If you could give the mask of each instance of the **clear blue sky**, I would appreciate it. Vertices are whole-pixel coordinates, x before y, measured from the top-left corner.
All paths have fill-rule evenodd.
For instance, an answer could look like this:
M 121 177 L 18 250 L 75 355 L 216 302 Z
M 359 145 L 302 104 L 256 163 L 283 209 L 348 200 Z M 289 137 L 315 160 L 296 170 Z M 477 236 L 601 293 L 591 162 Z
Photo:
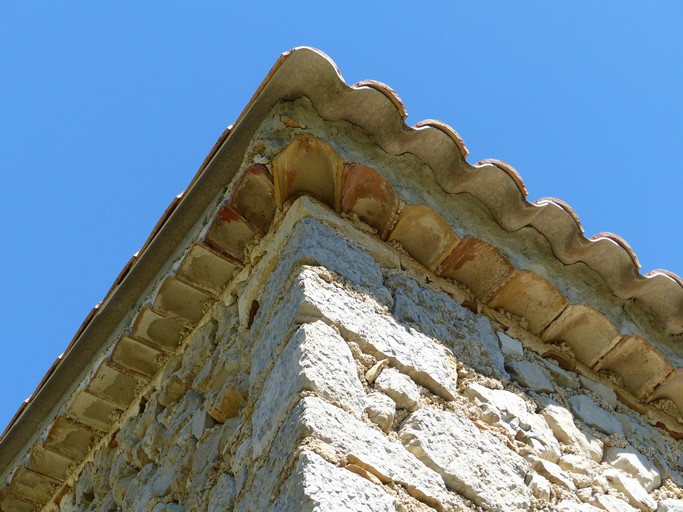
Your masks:
M 645 271 L 664 267 L 683 275 L 681 193 L 683 182 L 683 2 L 677 1 L 467 2 L 224 2 L 22 2 L 10 0 L 0 3 L 0 218 L 2 289 L 0 296 L 0 431 L 65 347 L 92 306 L 101 300 L 125 262 L 138 250 L 170 200 L 184 189 L 222 130 L 234 121 L 281 52 L 298 45 L 318 46 L 335 60 L 348 83 L 372 78 L 391 85 L 406 103 L 410 124 L 432 117 L 450 124 L 463 136 L 471 152 L 470 162 L 496 157 L 513 165 L 525 179 L 532 200 L 551 195 L 567 201 L 578 213 L 589 236 L 604 230 L 620 234 L 635 248 Z

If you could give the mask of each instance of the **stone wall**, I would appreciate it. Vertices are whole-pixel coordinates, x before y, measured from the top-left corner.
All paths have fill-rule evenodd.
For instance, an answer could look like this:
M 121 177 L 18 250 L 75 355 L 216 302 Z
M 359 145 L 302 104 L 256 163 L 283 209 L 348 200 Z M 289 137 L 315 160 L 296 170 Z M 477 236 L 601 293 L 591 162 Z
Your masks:
M 152 382 L 113 436 L 103 442 L 61 498 L 60 510 L 125 511 L 311 510 L 406 511 L 437 510 L 683 510 L 682 442 L 652 426 L 631 409 L 619 404 L 612 389 L 563 369 L 525 349 L 523 343 L 504 334 L 492 321 L 461 306 L 457 288 L 407 264 L 399 251 L 375 241 L 371 236 L 305 197 L 292 206 L 266 247 L 264 256 L 242 270 L 228 290 Z

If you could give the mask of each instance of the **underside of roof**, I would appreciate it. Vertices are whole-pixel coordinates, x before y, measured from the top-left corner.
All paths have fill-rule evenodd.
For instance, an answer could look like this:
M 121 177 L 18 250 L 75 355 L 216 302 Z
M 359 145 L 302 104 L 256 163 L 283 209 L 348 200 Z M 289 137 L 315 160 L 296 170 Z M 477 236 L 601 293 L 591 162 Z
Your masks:
M 252 239 L 268 233 L 276 213 L 300 195 L 310 195 L 340 214 L 353 214 L 373 228 L 381 241 L 399 245 L 405 253 L 439 278 L 464 285 L 469 293 L 462 303 L 512 329 L 501 310 L 513 314 L 525 326 L 525 340 L 543 354 L 585 372 L 612 372 L 620 378 L 620 399 L 646 412 L 649 401 L 667 399 L 679 409 L 660 421 L 664 427 L 683 436 L 683 427 L 675 421 L 683 409 L 683 356 L 676 342 L 683 331 L 683 280 L 666 270 L 640 275 L 636 255 L 620 237 L 605 233 L 586 239 L 577 216 L 564 202 L 548 198 L 529 203 L 523 180 L 513 168 L 497 160 L 468 164 L 466 146 L 455 130 L 438 121 L 427 120 L 410 127 L 405 124 L 406 113 L 398 96 L 387 85 L 366 81 L 348 87 L 332 61 L 317 50 L 302 47 L 283 54 L 234 125 L 223 134 L 184 193 L 169 206 L 140 252 L 128 263 L 101 304 L 88 317 L 61 358 L 57 360 L 27 403 L 19 410 L 0 440 L 0 482 L 32 446 L 45 442 L 43 431 L 52 425 L 58 409 L 88 379 L 88 389 L 77 395 L 58 431 L 81 428 L 67 423 L 98 400 L 115 400 L 103 395 L 107 379 L 128 376 L 133 390 L 153 376 L 158 355 L 172 352 L 202 316 L 204 305 L 220 296 L 226 280 L 245 264 L 244 254 Z M 521 268 L 498 247 L 484 239 L 453 229 L 448 220 L 428 205 L 416 203 L 398 193 L 390 181 L 367 162 L 352 161 L 312 135 L 296 119 L 282 119 L 297 134 L 272 160 L 248 156 L 254 133 L 279 103 L 296 101 L 305 98 L 319 117 L 331 123 L 342 121 L 363 130 L 386 155 L 397 156 L 409 154 L 428 167 L 443 193 L 473 197 L 504 232 L 521 234 L 531 228 L 546 240 L 554 257 L 562 265 L 580 264 L 598 277 L 605 291 L 620 301 L 632 303 L 650 319 L 646 334 L 621 331 L 606 315 L 561 293 L 551 281 L 527 268 Z M 78 421 L 99 432 L 105 432 L 109 425 L 78 417 Z M 92 361 L 114 348 L 107 365 L 91 370 Z M 147 363 L 127 359 L 127 353 L 149 351 Z M 569 345 L 571 356 L 551 345 L 557 340 Z M 596 341 L 588 348 L 583 341 L 589 331 Z M 151 325 L 163 326 L 164 335 L 152 332 Z M 153 305 L 143 302 L 154 291 Z M 658 340 L 645 339 L 654 332 Z

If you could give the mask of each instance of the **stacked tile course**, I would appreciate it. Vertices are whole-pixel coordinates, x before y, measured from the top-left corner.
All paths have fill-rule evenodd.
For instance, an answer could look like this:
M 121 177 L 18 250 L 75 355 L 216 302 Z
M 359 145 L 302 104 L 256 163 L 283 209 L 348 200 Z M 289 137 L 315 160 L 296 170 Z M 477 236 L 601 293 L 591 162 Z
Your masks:
M 279 105 L 248 149 L 242 171 L 210 220 L 199 231 L 106 354 L 96 361 L 89 376 L 0 492 L 1 510 L 139 510 L 143 511 L 222 510 L 679 510 L 683 508 L 683 433 L 680 365 L 648 340 L 647 333 L 606 300 L 581 296 L 583 290 L 542 264 L 524 265 L 525 258 L 540 261 L 472 228 L 473 206 L 445 204 L 423 168 L 406 155 L 390 169 L 378 150 L 369 151 L 366 136 L 348 126 L 324 125 L 304 100 Z

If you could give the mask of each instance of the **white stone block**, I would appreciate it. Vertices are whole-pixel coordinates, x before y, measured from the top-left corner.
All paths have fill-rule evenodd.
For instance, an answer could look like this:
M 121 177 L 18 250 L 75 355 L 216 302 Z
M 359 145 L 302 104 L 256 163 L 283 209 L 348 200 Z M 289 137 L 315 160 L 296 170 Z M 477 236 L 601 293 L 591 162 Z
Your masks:
M 404 375 L 392 368 L 385 368 L 379 375 L 375 381 L 375 387 L 386 394 L 395 402 L 397 407 L 411 411 L 416 409 L 420 399 L 420 392 L 418 387 L 408 376 Z
M 612 468 L 606 470 L 603 474 L 606 478 L 610 486 L 617 491 L 621 492 L 627 499 L 632 506 L 644 511 L 654 511 L 657 506 L 656 502 L 649 496 L 647 492 L 638 481 L 617 469 Z
M 609 405 L 613 407 L 617 406 L 617 399 L 616 394 L 612 388 L 602 383 L 587 378 L 582 375 L 579 375 L 579 379 L 583 387 L 591 391 L 604 400 Z
M 483 315 L 478 315 L 460 305 L 448 294 L 432 290 L 420 285 L 413 279 L 402 274 L 395 274 L 384 282 L 394 293 L 394 305 L 393 314 L 396 320 L 406 328 L 414 328 L 422 334 L 444 343 L 455 355 L 460 360 L 485 375 L 507 382 L 509 377 L 505 369 L 503 355 L 496 335 L 488 318 Z
M 661 501 L 660 501 L 658 505 L 657 512 L 683 512 L 683 500 L 677 499 L 666 499 Z
M 553 392 L 555 388 L 553 382 L 545 369 L 539 365 L 523 359 L 518 361 L 510 361 L 507 366 L 514 379 L 523 386 L 538 392 Z
M 621 448 L 612 446 L 605 449 L 603 462 L 623 471 L 635 479 L 649 492 L 657 488 L 661 485 L 661 480 L 660 473 L 653 463 L 652 463 L 642 454 L 629 444 L 628 446 Z
M 395 512 L 400 510 L 398 501 L 387 493 L 380 487 L 349 471 L 331 464 L 315 453 L 304 451 L 300 455 L 296 465 L 271 509 L 283 512 L 336 512 L 340 511 L 359 512 Z
M 503 332 L 496 332 L 499 340 L 501 349 L 504 355 L 510 358 L 516 358 L 521 359 L 524 355 L 524 351 L 522 343 Z
M 542 409 L 541 413 L 546 420 L 558 440 L 566 444 L 572 445 L 583 455 L 597 462 L 601 461 L 603 453 L 603 443 L 591 435 L 582 432 L 575 426 L 571 412 L 557 404 L 553 403 L 549 403 Z
M 304 324 L 294 333 L 280 355 L 265 381 L 255 405 L 252 420 L 254 427 L 252 443 L 256 459 L 268 447 L 293 400 L 297 400 L 301 391 L 311 391 L 331 402 L 338 404 L 351 412 L 358 418 L 362 417 L 365 407 L 365 393 L 357 374 L 356 365 L 347 343 L 328 324 L 318 321 L 311 324 Z
M 500 440 L 491 434 L 480 430 L 466 417 L 447 411 L 436 409 L 420 409 L 407 418 L 399 434 L 401 441 L 426 465 L 441 475 L 449 488 L 461 494 L 483 508 L 498 510 L 528 510 L 530 505 L 530 496 L 525 484 L 525 476 L 528 471 L 528 464 L 518 455 L 505 446 Z
M 580 394 L 568 398 L 568 401 L 575 415 L 586 424 L 606 434 L 610 434 L 614 433 L 624 435 L 624 432 L 621 424 L 616 417 L 597 404 L 588 395 Z
M 457 394 L 457 364 L 450 350 L 418 331 L 401 325 L 391 316 L 378 308 L 376 302 L 345 288 L 341 285 L 323 280 L 314 268 L 302 268 L 295 286 L 303 293 L 304 299 L 298 320 L 307 321 L 317 318 L 322 318 L 338 327 L 344 336 L 359 344 L 362 350 L 369 353 L 379 359 L 389 359 L 390 365 L 411 377 L 414 381 L 447 400 L 453 400 Z
M 396 405 L 394 401 L 385 394 L 378 392 L 371 392 L 366 398 L 366 413 L 369 419 L 384 431 L 388 432 L 394 421 L 396 410 Z

